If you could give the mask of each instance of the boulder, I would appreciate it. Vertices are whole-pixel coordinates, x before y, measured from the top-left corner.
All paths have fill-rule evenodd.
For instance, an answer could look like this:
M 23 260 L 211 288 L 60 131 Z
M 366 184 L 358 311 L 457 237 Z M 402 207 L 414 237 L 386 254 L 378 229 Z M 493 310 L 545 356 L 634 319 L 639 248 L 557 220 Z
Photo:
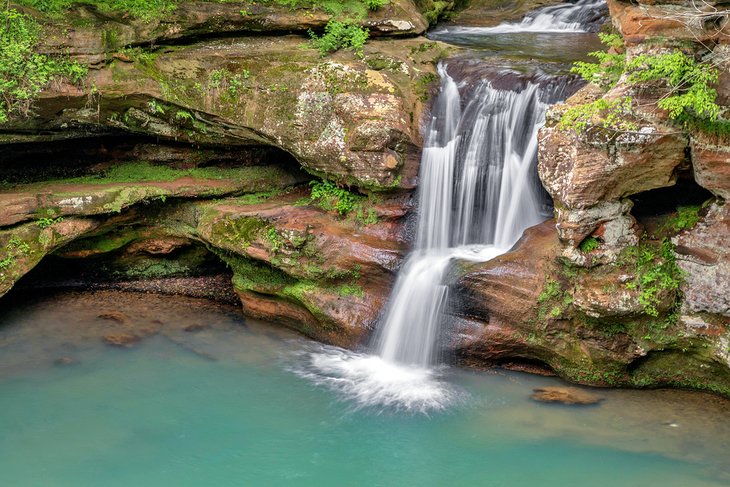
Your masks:
M 713 204 L 704 218 L 694 227 L 681 233 L 673 239 L 677 249 L 679 266 L 685 273 L 682 289 L 684 296 L 684 308 L 691 313 L 710 313 L 730 318 L 730 256 L 728 245 L 728 235 L 730 235 L 730 204 Z
M 604 399 L 582 389 L 570 387 L 553 386 L 555 387 L 543 387 L 533 389 L 532 399 L 538 402 L 553 403 L 557 403 L 569 405 L 594 405 L 599 403 Z
M 613 24 L 623 36 L 627 44 L 639 44 L 647 41 L 659 39 L 667 39 L 673 42 L 680 41 L 687 41 L 710 44 L 727 39 L 730 33 L 726 15 L 719 6 L 720 2 L 709 1 L 698 4 L 693 2 L 683 1 L 672 2 L 662 1 L 658 2 L 648 1 L 631 2 L 624 0 L 608 0 L 608 5 Z

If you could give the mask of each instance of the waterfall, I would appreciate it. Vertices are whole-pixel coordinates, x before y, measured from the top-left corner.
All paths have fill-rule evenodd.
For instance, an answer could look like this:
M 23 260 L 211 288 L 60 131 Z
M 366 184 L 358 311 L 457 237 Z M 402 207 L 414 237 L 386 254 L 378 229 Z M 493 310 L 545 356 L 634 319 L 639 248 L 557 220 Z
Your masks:
M 597 31 L 606 14 L 606 0 L 580 0 L 574 3 L 562 3 L 541 8 L 529 13 L 519 22 L 510 22 L 491 27 L 450 27 L 439 29 L 440 32 L 455 34 L 499 34 L 533 32 L 537 33 L 558 32 L 592 32 Z
M 560 95 L 561 87 L 549 84 L 546 88 L 530 81 L 520 92 L 495 89 L 489 82 L 483 82 L 470 97 L 462 111 L 462 102 L 457 84 L 440 65 L 441 85 L 422 158 L 418 201 L 419 213 L 415 248 L 403 266 L 375 339 L 375 349 L 385 360 L 426 367 L 437 362 L 436 352 L 442 311 L 448 292 L 444 280 L 452 259 L 486 260 L 507 251 L 519 238 L 524 230 L 542 220 L 542 190 L 536 179 L 537 131 L 543 122 L 547 104 L 541 97 L 551 100 Z
M 566 97 L 577 86 L 567 77 L 527 76 L 511 71 L 491 72 L 491 82 L 481 73 L 478 81 L 455 80 L 443 63 L 438 66 L 441 82 L 426 135 L 420 170 L 417 224 L 413 249 L 403 265 L 370 347 L 375 354 L 354 351 L 313 343 L 300 352 L 293 372 L 315 383 L 337 391 L 357 407 L 392 408 L 424 412 L 446 408 L 462 397 L 456 387 L 440 379 L 443 368 L 438 357 L 443 309 L 448 299 L 447 277 L 453 260 L 485 261 L 505 252 L 520 238 L 523 230 L 549 216 L 543 189 L 537 178 L 537 131 L 544 122 L 544 115 L 548 105 Z M 513 87 L 509 90 L 501 89 L 497 85 Z

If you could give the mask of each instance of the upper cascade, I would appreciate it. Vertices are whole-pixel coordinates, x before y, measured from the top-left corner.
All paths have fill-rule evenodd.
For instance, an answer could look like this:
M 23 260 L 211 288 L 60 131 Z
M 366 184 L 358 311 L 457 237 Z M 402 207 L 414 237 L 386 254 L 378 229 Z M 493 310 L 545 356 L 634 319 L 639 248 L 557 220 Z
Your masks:
M 456 34 L 497 34 L 531 32 L 538 33 L 561 32 L 573 32 L 578 33 L 598 31 L 607 14 L 606 0 L 578 0 L 580 1 L 547 6 L 530 12 L 519 22 L 505 22 L 493 27 L 473 27 L 461 26 L 443 27 L 436 32 Z

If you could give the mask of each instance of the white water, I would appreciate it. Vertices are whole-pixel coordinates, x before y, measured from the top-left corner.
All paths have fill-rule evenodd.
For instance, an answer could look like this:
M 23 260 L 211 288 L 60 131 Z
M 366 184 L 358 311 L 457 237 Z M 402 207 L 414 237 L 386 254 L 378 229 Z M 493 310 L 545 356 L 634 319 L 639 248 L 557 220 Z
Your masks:
M 596 20 L 600 18 L 606 6 L 605 0 L 580 0 L 574 3 L 566 3 L 545 7 L 527 14 L 521 22 L 511 23 L 505 23 L 492 27 L 466 27 L 458 26 L 441 29 L 441 32 L 453 34 L 491 34 L 522 33 L 526 32 L 543 33 L 558 32 L 563 33 L 572 32 L 577 33 L 588 32 L 595 28 L 594 24 Z
M 460 394 L 440 378 L 443 370 L 437 367 L 439 337 L 444 305 L 448 297 L 447 276 L 453 259 L 484 261 L 506 252 L 520 237 L 524 229 L 541 221 L 541 188 L 536 178 L 537 132 L 543 123 L 547 104 L 541 100 L 541 96 L 549 101 L 562 97 L 561 85 L 528 83 L 520 92 L 499 90 L 484 82 L 473 90 L 464 104 L 457 83 L 440 65 L 441 84 L 421 161 L 418 201 L 419 214 L 414 250 L 403 265 L 387 308 L 374 338 L 375 355 L 360 354 L 333 347 L 321 346 L 304 353 L 297 373 L 319 384 L 336 390 L 360 406 L 392 407 L 413 411 L 425 411 L 442 408 L 452 403 Z
M 409 256 L 400 273 L 375 342 L 378 354 L 386 360 L 427 368 L 437 362 L 437 346 L 443 307 L 449 292 L 445 280 L 450 263 L 456 258 L 478 261 L 492 258 L 508 250 L 519 238 L 525 229 L 541 221 L 539 188 L 534 173 L 537 150 L 537 131 L 542 124 L 547 105 L 539 100 L 539 85 L 530 83 L 521 92 L 496 90 L 486 81 L 478 88 L 461 112 L 461 98 L 455 82 L 441 66 L 441 91 L 422 159 L 419 195 L 419 217 L 415 251 Z

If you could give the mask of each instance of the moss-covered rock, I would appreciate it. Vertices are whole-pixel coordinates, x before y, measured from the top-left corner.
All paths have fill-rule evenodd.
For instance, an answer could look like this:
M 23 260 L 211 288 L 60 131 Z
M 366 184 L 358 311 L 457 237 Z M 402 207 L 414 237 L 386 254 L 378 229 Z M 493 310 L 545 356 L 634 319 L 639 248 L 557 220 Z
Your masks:
M 43 93 L 32 118 L 14 120 L 4 127 L 4 141 L 33 140 L 28 134 L 38 133 L 43 140 L 122 132 L 154 136 L 164 140 L 210 145 L 271 145 L 289 152 L 309 171 L 349 184 L 370 188 L 413 187 L 420 142 L 419 126 L 424 107 L 420 98 L 423 88 L 415 81 L 424 73 L 434 73 L 433 61 L 440 56 L 440 49 L 419 50 L 422 40 L 380 41 L 368 43 L 363 61 L 346 51 L 324 59 L 315 50 L 307 48 L 299 37 L 282 36 L 274 38 L 247 38 L 240 40 L 220 40 L 153 53 L 137 52 L 128 59 L 119 59 L 89 74 L 85 88 L 63 85 Z M 376 70 L 367 66 L 370 59 L 393 60 L 389 68 Z
M 575 266 L 560 256 L 561 248 L 552 221 L 529 229 L 514 250 L 487 263 L 458 265 L 454 285 L 460 302 L 453 309 L 453 321 L 458 327 L 453 346 L 466 364 L 540 363 L 567 380 L 599 386 L 640 387 L 672 386 L 708 390 L 730 396 L 730 363 L 727 352 L 730 320 L 722 309 L 698 309 L 698 296 L 706 283 L 692 276 L 683 284 L 684 294 L 674 285 L 683 278 L 680 267 L 670 262 L 682 256 L 664 254 L 671 248 L 668 243 L 646 242 L 643 247 L 623 254 L 617 262 L 588 269 Z M 713 301 L 721 307 L 721 299 Z

